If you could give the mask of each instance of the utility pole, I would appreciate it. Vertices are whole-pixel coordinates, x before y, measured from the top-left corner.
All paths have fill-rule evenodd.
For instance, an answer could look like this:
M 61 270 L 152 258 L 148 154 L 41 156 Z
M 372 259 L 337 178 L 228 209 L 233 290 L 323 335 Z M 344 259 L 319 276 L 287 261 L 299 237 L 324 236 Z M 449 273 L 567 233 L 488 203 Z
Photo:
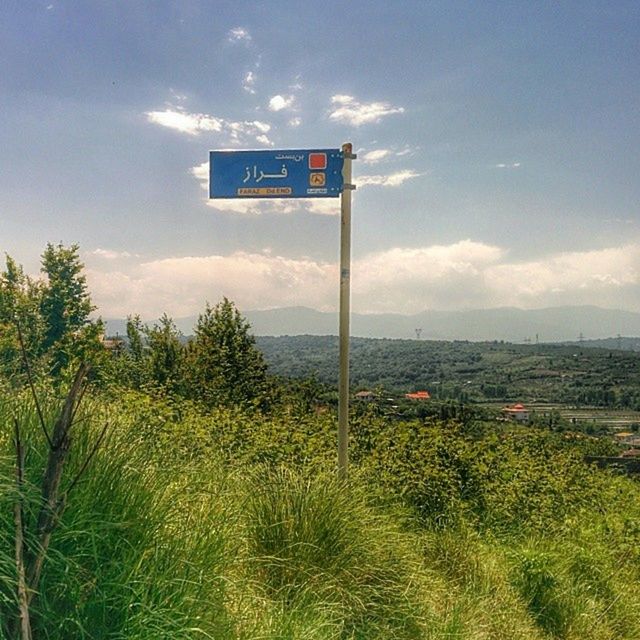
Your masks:
M 351 143 L 346 143 L 341 146 L 344 159 L 343 170 L 343 189 L 341 197 L 340 274 L 339 342 L 340 373 L 339 378 L 338 436 L 338 476 L 340 480 L 346 480 L 348 475 L 348 452 L 349 430 L 348 418 L 349 410 L 349 350 L 350 328 L 350 273 L 351 251 L 351 191 L 355 188 L 352 182 L 352 160 L 356 158 L 353 152 L 353 147 Z

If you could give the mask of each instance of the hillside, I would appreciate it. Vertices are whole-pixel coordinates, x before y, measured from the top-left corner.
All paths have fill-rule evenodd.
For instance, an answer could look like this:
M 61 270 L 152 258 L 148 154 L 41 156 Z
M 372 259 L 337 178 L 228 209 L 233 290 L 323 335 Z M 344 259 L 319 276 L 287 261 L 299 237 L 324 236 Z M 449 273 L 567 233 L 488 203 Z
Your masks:
M 427 389 L 436 397 L 453 398 L 475 401 L 515 400 L 640 409 L 640 356 L 634 352 L 581 348 L 569 345 L 522 345 L 498 342 L 430 341 L 353 338 L 351 342 L 351 383 L 354 388 L 381 386 L 388 390 L 403 391 Z M 257 344 L 266 357 L 273 374 L 303 378 L 315 375 L 320 381 L 335 384 L 338 370 L 338 339 L 332 336 L 300 336 L 270 337 L 257 337 Z
M 113 397 L 95 392 L 88 396 L 74 444 L 82 455 L 70 458 L 66 487 L 102 428 L 101 415 L 114 415 L 109 435 L 68 500 L 53 535 L 38 595 L 30 607 L 34 638 L 129 640 L 256 640 L 390 640 L 637 640 L 640 633 L 639 485 L 634 480 L 605 473 L 583 463 L 584 454 L 598 449 L 599 441 L 568 438 L 534 429 L 527 433 L 487 431 L 483 436 L 446 422 L 393 421 L 365 413 L 352 421 L 352 474 L 348 487 L 334 478 L 336 416 L 289 410 L 268 416 L 245 414 L 236 407 L 200 413 L 188 404 L 129 391 Z M 37 508 L 46 443 L 27 395 L 0 396 L 0 503 L 0 639 L 15 640 L 9 621 L 16 618 L 13 556 L 15 491 L 10 418 L 19 408 L 28 451 L 24 500 L 27 514 Z M 56 398 L 48 398 L 46 415 L 55 414 Z

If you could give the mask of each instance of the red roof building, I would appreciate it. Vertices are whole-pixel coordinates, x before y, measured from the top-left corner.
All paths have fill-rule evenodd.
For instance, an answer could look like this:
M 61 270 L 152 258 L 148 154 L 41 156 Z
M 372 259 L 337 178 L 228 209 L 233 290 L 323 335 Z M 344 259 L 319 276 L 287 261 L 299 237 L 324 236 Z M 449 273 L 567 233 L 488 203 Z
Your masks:
M 423 401 L 425 400 L 429 400 L 431 397 L 428 391 L 417 391 L 417 392 L 405 394 L 405 398 L 412 400 L 419 400 Z
M 530 412 L 524 405 L 520 403 L 515 404 L 510 406 L 505 407 L 502 411 L 506 418 L 517 422 L 525 424 L 529 422 L 530 416 Z

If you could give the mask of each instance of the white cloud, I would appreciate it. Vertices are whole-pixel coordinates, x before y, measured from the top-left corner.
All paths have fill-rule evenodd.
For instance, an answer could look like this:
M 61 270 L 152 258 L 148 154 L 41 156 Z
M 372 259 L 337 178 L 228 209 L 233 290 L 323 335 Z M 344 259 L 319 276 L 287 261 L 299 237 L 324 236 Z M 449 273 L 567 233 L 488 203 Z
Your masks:
M 340 215 L 340 198 L 316 198 L 305 201 L 305 207 L 308 212 L 313 214 L 320 215 L 336 216 Z M 355 199 L 355 196 L 352 196 L 352 203 Z
M 359 159 L 366 164 L 375 164 L 392 155 L 394 153 L 388 149 L 378 149 L 362 154 Z
M 295 100 L 294 96 L 290 95 L 285 96 L 281 95 L 274 95 L 269 101 L 269 110 L 276 112 L 287 109 L 291 109 L 293 105 Z
M 128 252 L 124 251 L 118 251 L 107 249 L 97 248 L 89 253 L 89 255 L 96 256 L 103 259 L 108 260 L 115 260 L 121 258 L 128 258 L 132 256 L 132 254 Z
M 299 127 L 302 123 L 302 119 L 299 117 L 293 117 L 288 121 L 289 126 L 294 128 Z
M 352 280 L 354 311 L 415 313 L 428 308 L 439 309 L 484 308 L 500 306 L 531 308 L 560 305 L 592 304 L 640 308 L 640 246 L 636 244 L 591 251 L 560 253 L 522 262 L 504 248 L 471 240 L 464 240 L 448 245 L 434 245 L 414 248 L 398 247 L 368 254 L 354 260 Z M 169 258 L 138 263 L 107 261 L 87 270 L 89 287 L 103 317 L 121 317 L 138 312 L 149 319 L 165 313 L 178 317 L 199 313 L 207 300 L 215 302 L 225 294 L 245 309 L 300 305 L 323 309 L 335 309 L 338 272 L 336 264 L 313 260 L 304 256 L 295 258 L 276 255 L 269 251 L 254 253 L 238 251 L 229 255 Z M 294 201 L 284 201 L 283 207 L 295 205 Z M 248 206 L 259 204 L 249 200 Z
M 516 162 L 512 163 L 503 163 L 495 164 L 494 167 L 497 168 L 508 168 L 506 169 L 518 168 L 521 166 L 521 162 Z
M 269 138 L 267 135 L 262 134 L 257 136 L 256 137 L 256 141 L 262 144 L 269 146 L 273 146 L 274 144 Z
M 149 122 L 181 132 L 191 135 L 197 135 L 203 132 L 221 132 L 224 124 L 222 119 L 204 114 L 195 114 L 186 112 L 180 109 L 175 109 L 169 108 L 162 111 L 156 111 L 146 112 L 147 117 Z
M 325 215 L 340 215 L 340 200 L 336 198 L 296 199 L 260 199 L 240 198 L 238 199 L 212 199 L 205 201 L 208 206 L 219 211 L 244 215 L 281 215 L 302 214 Z
M 250 32 L 246 28 L 242 27 L 237 27 L 232 29 L 228 32 L 227 37 L 228 41 L 233 42 L 250 42 L 252 39 Z
M 204 189 L 208 191 L 209 169 L 209 163 L 210 162 L 206 161 L 201 164 L 193 167 L 189 171 L 197 180 L 201 181 L 201 185 Z
M 482 306 L 481 295 L 483 274 L 486 269 L 500 261 L 506 252 L 498 247 L 468 240 L 448 245 L 437 245 L 415 248 L 395 248 L 367 255 L 354 263 L 353 280 L 354 303 L 361 309 L 372 312 L 389 312 L 414 313 L 427 308 L 455 308 L 461 306 Z
M 640 245 L 627 245 L 627 246 L 580 252 L 566 252 L 552 255 L 543 260 L 538 260 L 497 265 L 488 271 L 487 275 L 493 291 L 501 295 L 509 291 L 514 298 L 520 301 L 521 306 L 532 306 L 539 298 L 545 298 L 548 304 L 585 304 L 599 301 L 628 287 L 640 285 Z
M 243 81 L 243 89 L 251 94 L 257 93 L 254 87 L 257 79 L 256 74 L 252 71 L 248 71 L 245 75 Z
M 241 251 L 226 255 L 169 258 L 142 263 L 132 270 L 115 270 L 107 272 L 87 269 L 87 279 L 100 313 L 106 317 L 124 317 L 129 314 L 139 313 L 145 318 L 156 318 L 165 312 L 175 317 L 183 317 L 201 312 L 206 300 L 214 303 L 226 295 L 242 309 L 298 305 L 318 306 L 319 301 L 334 298 L 337 269 L 335 265 L 318 262 L 303 257 L 294 259 L 267 253 L 250 253 Z
M 356 100 L 353 96 L 345 95 L 335 95 L 331 98 L 332 108 L 328 117 L 335 121 L 345 123 L 354 126 L 359 126 L 365 124 L 378 122 L 384 117 L 389 115 L 403 113 L 404 107 L 396 107 L 387 102 L 380 102 L 362 103 Z
M 384 175 L 364 175 L 356 176 L 355 182 L 358 187 L 369 186 L 386 186 L 393 187 L 402 185 L 406 181 L 420 176 L 421 174 L 411 170 L 403 170 L 401 171 Z
M 450 245 L 412 249 L 398 248 L 366 256 L 355 264 L 353 279 L 355 305 L 370 311 L 395 311 L 411 313 L 427 308 L 443 309 L 484 308 L 507 306 L 526 308 L 567 305 L 593 304 L 626 307 L 631 303 L 640 309 L 640 246 L 634 245 L 591 251 L 559 253 L 520 263 L 516 256 L 497 246 L 466 240 Z
M 147 120 L 152 123 L 183 133 L 194 136 L 212 132 L 226 135 L 228 140 L 235 144 L 241 143 L 248 139 L 256 140 L 261 143 L 266 133 L 271 130 L 271 124 L 257 120 L 251 121 L 230 121 L 222 118 L 200 113 L 190 113 L 180 107 L 170 107 L 162 111 L 154 111 L 146 112 Z M 257 139 L 262 135 L 262 140 Z
M 243 123 L 246 125 L 250 125 L 254 127 L 259 131 L 263 133 L 267 133 L 271 130 L 271 126 L 270 124 L 259 121 L 255 120 L 257 121 L 247 122 Z
M 358 150 L 358 159 L 364 163 L 371 165 L 380 163 L 380 162 L 394 158 L 401 157 L 414 153 L 414 149 L 407 147 L 400 151 L 396 151 L 391 149 L 376 149 L 366 152 L 363 150 Z

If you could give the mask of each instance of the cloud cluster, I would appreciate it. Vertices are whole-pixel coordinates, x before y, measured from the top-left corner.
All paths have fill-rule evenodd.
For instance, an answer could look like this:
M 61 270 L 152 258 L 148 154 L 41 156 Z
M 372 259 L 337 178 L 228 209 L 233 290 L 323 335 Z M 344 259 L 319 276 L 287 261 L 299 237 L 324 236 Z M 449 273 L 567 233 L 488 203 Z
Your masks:
M 271 130 L 271 124 L 257 120 L 249 121 L 232 121 L 206 114 L 196 113 L 190 113 L 180 107 L 169 107 L 161 111 L 154 111 L 146 112 L 147 120 L 151 123 L 193 136 L 208 132 L 225 134 L 232 143 L 240 143 L 249 138 L 266 145 L 272 145 L 271 141 L 266 134 Z
M 228 41 L 234 43 L 243 42 L 247 43 L 252 41 L 252 37 L 250 33 L 246 28 L 242 27 L 236 27 L 228 31 L 227 37 Z
M 107 260 L 115 260 L 121 258 L 128 258 L 135 255 L 125 251 L 117 251 L 109 249 L 97 248 L 88 254 L 102 259 Z
M 257 78 L 255 71 L 248 71 L 245 75 L 242 84 L 243 88 L 247 93 L 256 94 L 255 85 Z
M 218 132 L 222 131 L 224 122 L 221 118 L 214 117 L 206 114 L 193 113 L 189 113 L 179 108 L 168 108 L 162 111 L 155 111 L 145 112 L 149 122 L 184 133 L 191 135 L 197 135 L 203 132 Z
M 412 170 L 404 170 L 383 175 L 363 175 L 357 176 L 354 180 L 358 187 L 371 186 L 377 186 L 394 187 L 402 185 L 406 181 L 420 176 L 421 174 Z
M 362 103 L 352 96 L 346 95 L 334 95 L 331 99 L 332 106 L 328 117 L 333 121 L 340 122 L 354 126 L 360 126 L 364 124 L 378 122 L 383 118 L 390 115 L 404 113 L 404 107 L 396 107 L 387 102 L 380 102 Z
M 296 98 L 292 95 L 274 95 L 269 101 L 269 110 L 275 112 L 284 110 L 288 110 L 292 108 Z
M 388 149 L 377 149 L 366 153 L 359 155 L 359 159 L 366 164 L 376 164 L 389 157 L 393 155 L 392 151 Z
M 297 305 L 317 306 L 319 300 L 331 300 L 338 267 L 303 258 L 294 259 L 257 253 L 236 252 L 226 256 L 187 257 L 173 258 L 144 262 L 131 269 L 100 271 L 94 268 L 87 269 L 87 277 L 93 298 L 98 304 L 100 313 L 105 317 L 124 317 L 129 314 L 139 313 L 146 318 L 156 318 L 166 312 L 175 317 L 183 317 L 201 312 L 207 300 L 214 303 L 226 295 L 244 309 Z
M 366 152 L 358 152 L 358 159 L 365 164 L 373 165 L 393 158 L 405 156 L 414 153 L 412 149 L 407 147 L 401 151 L 395 151 L 391 149 L 376 149 Z
M 415 248 L 399 247 L 365 255 L 354 261 L 352 270 L 353 304 L 354 311 L 415 313 L 427 309 L 487 308 L 501 306 L 528 308 L 564 305 L 591 304 L 640 310 L 640 247 L 636 244 L 584 252 L 565 252 L 521 263 L 504 248 L 470 240 Z M 214 302 L 226 295 L 245 309 L 303 305 L 325 310 L 337 307 L 338 265 L 304 257 L 294 258 L 263 253 L 239 252 L 228 255 L 170 258 L 144 262 L 120 261 L 97 262 L 89 253 L 87 276 L 94 299 L 104 317 L 120 317 L 137 312 L 150 319 L 167 312 L 177 318 L 200 312 L 206 300 Z

